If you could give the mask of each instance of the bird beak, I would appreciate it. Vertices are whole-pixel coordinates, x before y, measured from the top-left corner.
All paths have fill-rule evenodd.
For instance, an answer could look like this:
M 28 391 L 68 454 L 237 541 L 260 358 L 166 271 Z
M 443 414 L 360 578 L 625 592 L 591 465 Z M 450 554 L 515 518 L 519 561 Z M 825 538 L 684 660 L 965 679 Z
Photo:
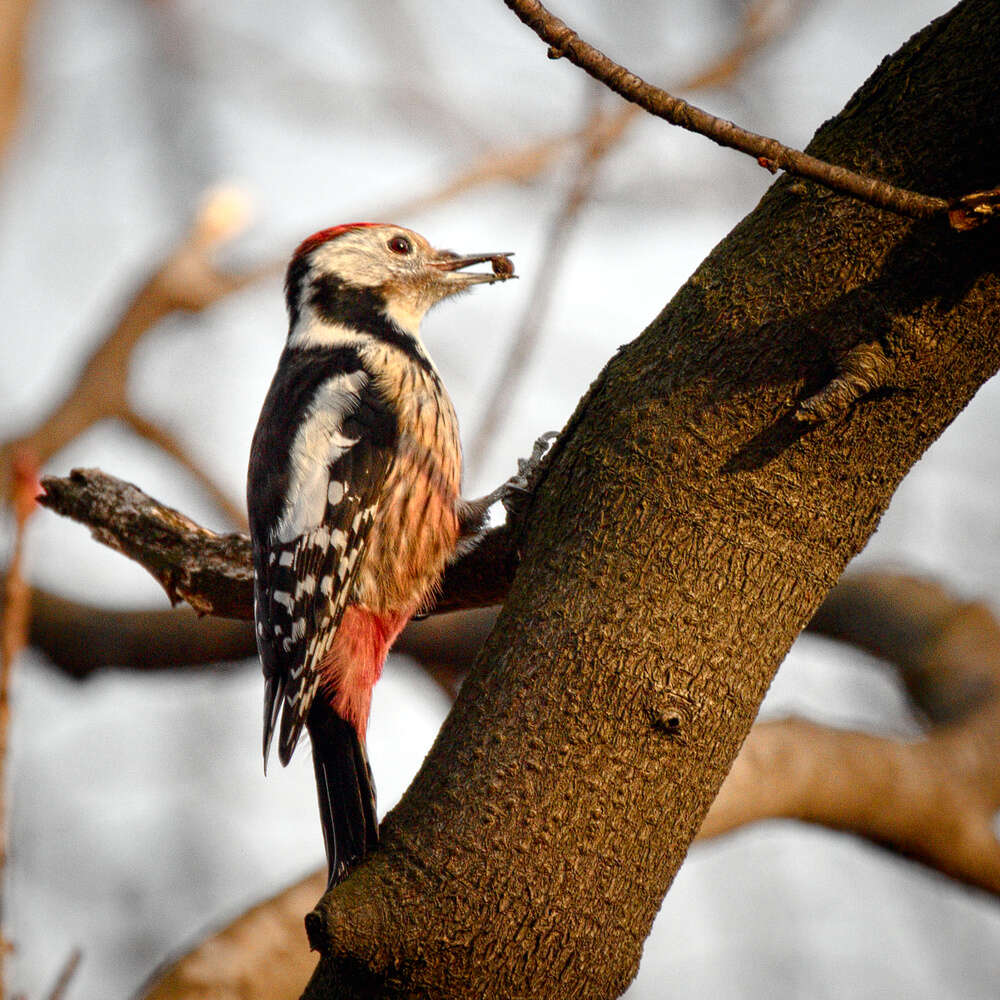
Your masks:
M 451 274 L 450 280 L 462 288 L 479 283 L 492 283 L 516 277 L 513 265 L 509 259 L 513 253 L 492 253 L 460 256 L 450 251 L 439 251 L 435 260 L 431 261 L 432 266 L 441 271 Z M 458 273 L 473 265 L 490 261 L 492 268 L 491 272 Z

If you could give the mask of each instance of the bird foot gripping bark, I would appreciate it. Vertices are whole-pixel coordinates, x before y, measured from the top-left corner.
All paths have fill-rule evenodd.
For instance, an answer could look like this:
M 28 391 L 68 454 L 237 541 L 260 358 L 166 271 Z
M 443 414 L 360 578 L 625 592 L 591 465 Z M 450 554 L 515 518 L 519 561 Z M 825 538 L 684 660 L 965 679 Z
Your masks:
M 507 480 L 497 491 L 499 499 L 503 505 L 509 520 L 516 521 L 523 515 L 526 500 L 530 497 L 536 484 L 543 460 L 548 453 L 552 443 L 558 436 L 558 432 L 552 431 L 542 434 L 534 443 L 531 455 L 527 458 L 518 458 L 518 472 Z
M 559 435 L 552 430 L 540 436 L 535 442 L 530 457 L 518 459 L 518 472 L 488 494 L 475 500 L 466 502 L 462 517 L 462 536 L 467 539 L 482 530 L 489 509 L 499 501 L 506 511 L 508 524 L 516 526 L 523 518 L 527 504 L 535 488 L 543 461 L 549 450 L 552 441 Z
M 501 502 L 506 512 L 508 521 L 515 523 L 523 517 L 527 501 L 533 493 L 543 461 L 549 450 L 552 442 L 557 438 L 559 432 L 551 431 L 540 436 L 534 443 L 531 455 L 527 458 L 517 458 L 518 471 L 489 495 L 492 503 Z

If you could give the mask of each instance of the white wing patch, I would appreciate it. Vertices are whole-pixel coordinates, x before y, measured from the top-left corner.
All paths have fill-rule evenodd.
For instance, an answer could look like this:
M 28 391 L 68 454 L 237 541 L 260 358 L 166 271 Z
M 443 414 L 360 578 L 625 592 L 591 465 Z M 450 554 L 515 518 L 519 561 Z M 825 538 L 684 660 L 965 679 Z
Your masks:
M 315 529 L 322 524 L 327 505 L 337 486 L 344 487 L 329 481 L 329 466 L 358 441 L 343 434 L 343 420 L 358 408 L 361 394 L 369 383 L 369 377 L 363 369 L 347 374 L 338 374 L 320 385 L 293 442 L 290 453 L 290 476 L 287 493 L 289 499 L 274 529 L 270 543 L 286 543 Z

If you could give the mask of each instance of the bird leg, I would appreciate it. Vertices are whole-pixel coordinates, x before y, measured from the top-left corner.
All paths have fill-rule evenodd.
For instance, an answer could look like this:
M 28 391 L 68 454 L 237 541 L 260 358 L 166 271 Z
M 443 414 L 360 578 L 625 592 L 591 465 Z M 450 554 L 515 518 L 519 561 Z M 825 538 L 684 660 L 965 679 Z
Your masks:
M 532 494 L 542 462 L 558 432 L 552 431 L 544 434 L 535 441 L 530 457 L 517 459 L 518 472 L 485 496 L 470 501 L 462 500 L 459 514 L 461 538 L 466 539 L 479 533 L 484 527 L 489 509 L 498 502 L 503 504 L 509 522 L 515 522 L 522 517 L 527 500 Z

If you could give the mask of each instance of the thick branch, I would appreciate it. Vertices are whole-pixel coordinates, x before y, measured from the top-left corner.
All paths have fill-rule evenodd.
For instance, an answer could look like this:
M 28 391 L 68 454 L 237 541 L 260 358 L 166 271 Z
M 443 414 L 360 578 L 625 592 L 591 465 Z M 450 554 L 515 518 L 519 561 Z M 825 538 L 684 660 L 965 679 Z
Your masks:
M 85 679 L 98 670 L 114 667 L 140 672 L 199 669 L 257 657 L 257 647 L 249 621 L 197 615 L 190 607 L 171 610 L 121 610 L 74 601 L 36 588 L 31 591 L 30 643 L 44 653 L 51 665 L 75 679 Z M 453 699 L 464 676 L 495 621 L 496 609 L 482 608 L 411 621 L 394 645 L 394 651 L 413 657 Z
M 960 727 L 941 729 L 924 742 L 906 743 L 859 732 L 843 731 L 796 718 L 754 726 L 700 832 L 699 838 L 711 838 L 765 819 L 792 818 L 859 835 L 978 888 L 1000 895 L 1000 846 L 993 828 L 993 817 L 1000 806 L 1000 779 L 996 765 L 1000 750 L 1000 704 L 993 702 L 988 710 Z
M 83 679 L 102 669 L 116 667 L 141 672 L 168 670 L 201 669 L 207 665 L 242 660 L 257 654 L 252 627 L 248 621 L 198 615 L 190 608 L 147 610 L 128 610 L 78 602 L 34 587 L 31 593 L 30 643 L 42 652 L 53 666 L 70 677 Z
M 912 700 L 932 723 L 939 725 L 962 719 L 1000 695 L 1000 631 L 989 607 L 978 601 L 962 601 L 950 596 L 941 586 L 925 579 L 888 572 L 867 572 L 850 575 L 831 591 L 810 624 L 811 630 L 858 646 L 897 665 Z
M 988 891 L 999 892 L 997 859 L 1000 845 L 989 832 L 992 814 L 1000 804 L 1000 789 L 993 765 L 1000 740 L 999 684 L 990 687 L 989 721 L 985 730 L 971 704 L 969 724 L 940 729 L 925 743 L 913 744 L 837 730 L 796 719 L 753 726 L 699 833 L 699 840 L 722 835 L 763 819 L 793 818 L 859 834 Z M 922 701 L 952 703 L 954 689 L 966 690 L 965 678 L 1000 675 L 1000 625 L 982 607 L 957 601 L 935 583 L 889 573 L 858 573 L 841 582 L 826 599 L 816 617 L 828 634 L 837 633 L 895 662 L 906 674 L 914 663 L 923 664 Z M 221 986 L 247 997 L 297 997 L 311 965 L 300 923 L 289 909 L 289 899 L 310 903 L 325 885 L 325 869 L 268 901 L 160 971 L 145 1000 L 191 1000 Z M 243 933 L 241 928 L 256 927 L 267 914 L 267 933 Z M 445 627 L 432 641 L 450 641 L 455 631 Z M 270 971 L 263 982 L 250 973 L 262 967 Z M 441 618 L 414 627 L 444 624 Z

